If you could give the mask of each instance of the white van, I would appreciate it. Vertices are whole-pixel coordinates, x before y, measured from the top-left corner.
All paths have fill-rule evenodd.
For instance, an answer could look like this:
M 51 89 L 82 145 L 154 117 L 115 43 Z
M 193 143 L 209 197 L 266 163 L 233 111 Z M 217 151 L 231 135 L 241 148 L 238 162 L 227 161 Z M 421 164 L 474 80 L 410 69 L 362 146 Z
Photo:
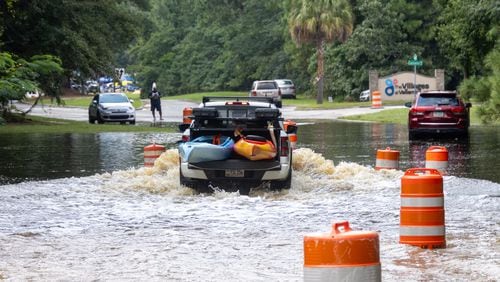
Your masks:
M 359 98 L 360 101 L 370 101 L 371 97 L 371 95 L 370 90 L 365 90 L 361 92 Z

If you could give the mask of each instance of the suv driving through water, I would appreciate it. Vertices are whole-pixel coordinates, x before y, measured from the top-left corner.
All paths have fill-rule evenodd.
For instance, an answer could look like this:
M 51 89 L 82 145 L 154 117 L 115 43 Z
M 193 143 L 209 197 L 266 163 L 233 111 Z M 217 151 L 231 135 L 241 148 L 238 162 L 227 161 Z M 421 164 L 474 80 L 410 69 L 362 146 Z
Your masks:
M 200 192 L 212 192 L 216 187 L 228 191 L 238 191 L 242 194 L 248 194 L 251 188 L 267 182 L 271 190 L 290 189 L 292 174 L 292 150 L 287 133 L 284 129 L 283 119 L 280 111 L 273 102 L 273 98 L 257 97 L 204 97 L 199 107 L 193 109 L 191 125 L 184 132 L 182 138 L 184 142 L 179 145 L 180 161 L 180 184 L 194 189 Z M 187 151 L 198 145 L 195 140 L 206 137 L 210 140 L 216 137 L 220 140 L 225 140 L 222 146 L 230 147 L 234 145 L 225 157 L 214 160 L 206 159 L 218 154 L 210 151 L 215 146 L 203 143 L 203 159 L 198 159 L 187 157 Z M 296 131 L 296 126 L 287 126 L 288 133 Z M 244 152 L 237 150 L 240 145 Z M 266 151 L 269 147 L 273 150 Z M 263 151 L 259 151 L 258 145 Z

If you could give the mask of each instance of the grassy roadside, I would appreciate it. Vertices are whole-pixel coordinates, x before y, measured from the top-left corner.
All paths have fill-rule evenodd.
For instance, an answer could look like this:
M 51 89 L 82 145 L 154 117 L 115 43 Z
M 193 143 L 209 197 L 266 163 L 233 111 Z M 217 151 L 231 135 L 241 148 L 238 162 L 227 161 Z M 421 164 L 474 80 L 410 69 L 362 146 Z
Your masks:
M 81 96 L 61 97 L 63 106 L 69 106 L 87 108 L 91 102 L 94 95 L 83 95 Z M 124 92 L 128 97 L 133 100 L 133 106 L 137 109 L 143 106 L 142 102 L 140 98 L 140 94 L 138 93 Z M 56 102 L 45 96 L 40 103 L 47 105 L 56 105 Z
M 301 110 L 328 109 L 336 109 L 356 107 L 367 107 L 371 106 L 371 102 L 328 102 L 327 98 L 324 99 L 323 104 L 317 105 L 315 97 L 308 97 L 299 95 L 296 99 L 282 99 L 283 106 L 290 106 L 296 107 Z M 173 100 L 183 100 L 198 103 L 202 101 L 203 96 L 233 96 L 246 97 L 248 94 L 248 92 L 233 92 L 230 91 L 226 92 L 207 92 L 186 94 L 182 95 L 170 96 L 162 99 Z M 386 104 L 389 105 L 402 105 L 405 103 L 401 101 L 392 101 Z
M 179 129 L 172 127 L 165 127 L 161 128 L 148 125 L 138 125 L 104 124 L 90 124 L 87 122 L 58 119 L 40 117 L 36 116 L 30 116 L 25 119 L 23 119 L 18 116 L 14 116 L 15 120 L 0 127 L 0 135 L 5 134 L 39 133 L 63 134 L 66 133 L 88 133 L 111 132 L 177 132 Z
M 355 115 L 343 117 L 340 119 L 348 120 L 387 123 L 407 124 L 408 114 L 409 108 L 399 108 L 397 109 L 389 109 L 383 110 L 379 112 L 362 115 Z M 471 125 L 481 125 L 481 121 L 478 114 L 478 107 L 472 107 L 470 116 L 471 120 Z

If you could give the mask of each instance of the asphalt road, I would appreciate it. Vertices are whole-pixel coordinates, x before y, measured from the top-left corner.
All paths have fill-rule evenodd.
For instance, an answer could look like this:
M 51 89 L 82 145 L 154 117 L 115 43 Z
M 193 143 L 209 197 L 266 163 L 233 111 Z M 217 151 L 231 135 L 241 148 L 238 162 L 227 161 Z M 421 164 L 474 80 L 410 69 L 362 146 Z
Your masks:
M 320 110 L 298 110 L 294 107 L 285 107 L 281 108 L 285 119 L 292 119 L 296 120 L 303 119 L 330 120 L 345 116 L 372 113 L 388 108 L 402 107 L 401 106 L 381 107 L 383 108 L 373 109 L 369 107 L 359 107 L 342 109 Z M 46 105 L 38 105 L 28 114 L 31 115 L 81 121 L 88 121 L 88 109 L 76 107 L 69 107 Z M 179 100 L 162 100 L 163 117 L 165 122 L 182 122 L 182 112 L 185 107 L 198 107 L 197 103 L 190 102 Z M 153 118 L 150 109 L 148 100 L 144 100 L 144 107 L 136 111 L 136 122 L 141 123 L 153 122 Z M 20 110 L 25 111 L 29 108 L 30 104 L 19 103 L 15 102 L 14 105 Z

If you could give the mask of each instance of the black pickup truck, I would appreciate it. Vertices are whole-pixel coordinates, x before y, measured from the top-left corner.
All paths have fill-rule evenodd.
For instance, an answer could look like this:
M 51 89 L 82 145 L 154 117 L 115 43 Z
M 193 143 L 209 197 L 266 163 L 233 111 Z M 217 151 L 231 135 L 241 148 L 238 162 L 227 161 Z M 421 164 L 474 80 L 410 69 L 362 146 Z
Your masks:
M 233 152 L 229 158 L 223 160 L 192 162 L 180 159 L 180 184 L 194 189 L 200 192 L 211 192 L 218 188 L 227 191 L 238 191 L 242 194 L 248 194 L 251 188 L 267 182 L 271 190 L 289 189 L 291 185 L 292 173 L 292 151 L 287 132 L 285 132 L 281 112 L 270 98 L 244 97 L 204 97 L 199 107 L 193 109 L 191 125 L 183 131 L 183 141 L 188 142 L 202 136 L 227 136 L 236 139 L 235 132 L 239 132 L 244 136 L 251 136 L 268 140 L 274 140 L 276 151 L 275 158 L 260 160 L 251 160 Z M 288 126 L 288 132 L 296 132 L 296 126 Z

